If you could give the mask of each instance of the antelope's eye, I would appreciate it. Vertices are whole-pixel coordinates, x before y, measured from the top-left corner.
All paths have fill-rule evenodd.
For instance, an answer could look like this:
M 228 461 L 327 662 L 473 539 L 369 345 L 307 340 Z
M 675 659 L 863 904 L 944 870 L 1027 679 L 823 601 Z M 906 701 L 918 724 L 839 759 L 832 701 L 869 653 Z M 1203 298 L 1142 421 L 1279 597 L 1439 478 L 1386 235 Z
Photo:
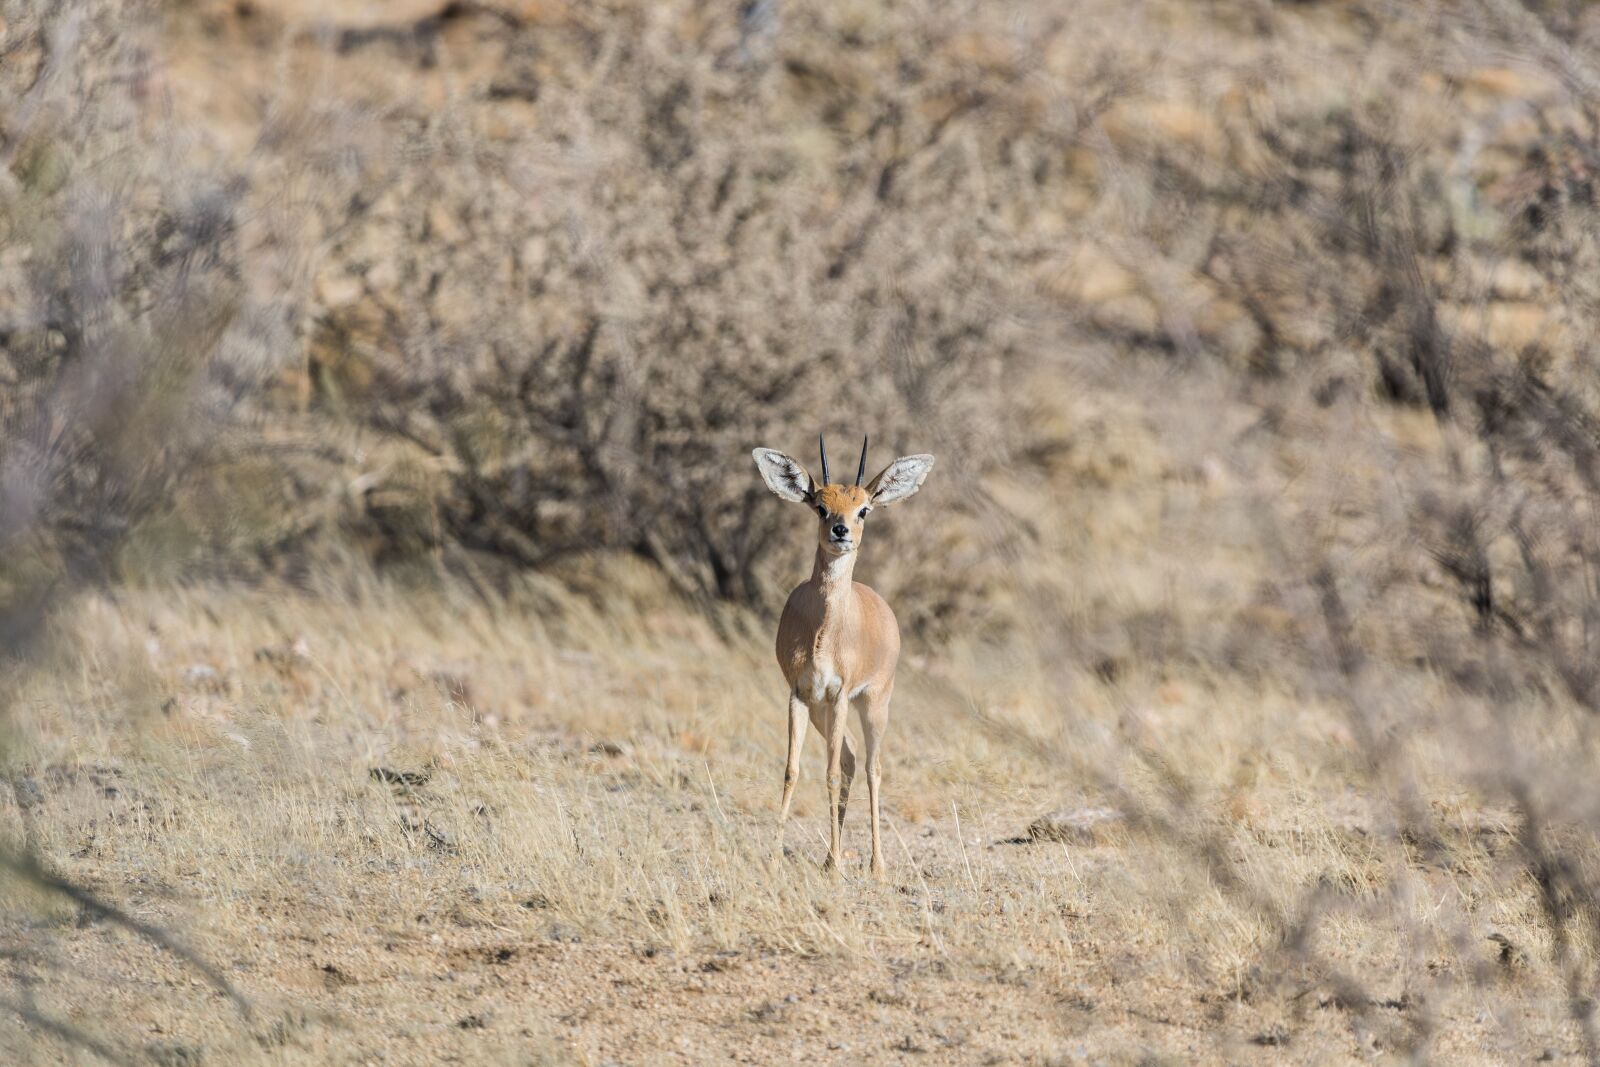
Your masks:
M 869 508 L 863 507 L 860 511 L 858 517 L 863 520 L 867 517 L 868 512 Z
M 825 507 L 817 504 L 816 509 L 819 516 L 823 518 L 827 518 L 827 511 Z

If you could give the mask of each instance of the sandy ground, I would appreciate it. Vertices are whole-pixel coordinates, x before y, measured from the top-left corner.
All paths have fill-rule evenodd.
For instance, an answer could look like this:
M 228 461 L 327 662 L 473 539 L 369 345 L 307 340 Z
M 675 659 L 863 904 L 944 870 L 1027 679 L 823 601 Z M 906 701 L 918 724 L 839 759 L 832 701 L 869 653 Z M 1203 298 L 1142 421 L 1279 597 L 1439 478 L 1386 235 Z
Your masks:
M 189 964 L 57 896 L 7 893 L 3 996 L 34 1019 L 0 1036 L 12 1062 L 74 1062 L 46 1024 L 164 1063 L 892 1062 L 937 1063 L 1355 1062 L 1426 1051 L 1443 1062 L 1494 1062 L 1578 1053 L 1529 887 L 1497 872 L 1504 838 L 1487 812 L 1433 858 L 1386 843 L 1372 808 L 1345 789 L 1327 790 L 1322 716 L 1298 709 L 1295 727 L 1260 704 L 1267 731 L 1313 730 L 1294 745 L 1302 764 L 1278 761 L 1241 786 L 1229 751 L 1252 726 L 1195 687 L 1169 685 L 1164 750 L 1202 785 L 1193 798 L 1167 806 L 1139 787 L 1159 820 L 1190 814 L 1179 829 L 1111 823 L 1076 841 L 1028 841 L 1027 827 L 1042 811 L 1088 804 L 1081 763 L 1106 715 L 1085 698 L 1076 724 L 1049 732 L 1048 712 L 1016 704 L 998 725 L 969 707 L 980 668 L 959 685 L 909 666 L 885 778 L 888 882 L 865 877 L 863 795 L 851 803 L 845 872 L 825 875 L 820 747 L 812 737 L 787 856 L 773 851 L 783 718 L 760 643 L 724 645 L 705 628 L 588 618 L 572 603 L 562 624 L 454 603 L 427 610 L 380 589 L 359 603 L 197 590 L 89 601 L 78 614 L 74 668 L 32 688 L 20 726 L 24 776 L 0 813 L 11 834 L 28 824 L 46 862 L 141 919 L 163 924 L 223 972 L 255 1009 L 246 1019 Z M 1305 956 L 1285 956 L 1273 914 L 1319 909 Z M 1120 775 L 1137 784 L 1139 758 L 1124 754 Z

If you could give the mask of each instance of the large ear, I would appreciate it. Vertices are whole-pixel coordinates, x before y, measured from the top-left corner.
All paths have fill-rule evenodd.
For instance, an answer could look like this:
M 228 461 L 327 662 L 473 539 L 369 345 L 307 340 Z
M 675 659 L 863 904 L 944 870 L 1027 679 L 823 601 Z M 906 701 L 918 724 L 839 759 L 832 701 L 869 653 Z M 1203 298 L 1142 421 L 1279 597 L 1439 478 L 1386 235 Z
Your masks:
M 796 502 L 808 502 L 815 491 L 815 485 L 806 470 L 795 460 L 781 452 L 766 448 L 757 448 L 752 451 L 752 455 L 768 487 L 783 499 Z
M 919 489 L 934 464 L 934 456 L 926 454 L 919 454 L 897 459 L 889 465 L 872 480 L 867 489 L 869 497 L 874 505 L 888 504 L 909 497 Z

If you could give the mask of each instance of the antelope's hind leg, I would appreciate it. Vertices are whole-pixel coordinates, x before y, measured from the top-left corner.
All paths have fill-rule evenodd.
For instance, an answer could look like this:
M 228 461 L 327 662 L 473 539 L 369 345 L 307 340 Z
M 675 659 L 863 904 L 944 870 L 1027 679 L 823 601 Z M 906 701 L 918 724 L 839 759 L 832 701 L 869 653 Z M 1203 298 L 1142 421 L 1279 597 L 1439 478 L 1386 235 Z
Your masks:
M 889 707 L 893 686 L 891 682 L 881 693 L 870 691 L 857 701 L 861 722 L 869 798 L 871 837 L 871 874 L 880 881 L 885 877 L 885 866 L 881 850 L 880 825 L 881 743 L 887 731 L 889 716 Z

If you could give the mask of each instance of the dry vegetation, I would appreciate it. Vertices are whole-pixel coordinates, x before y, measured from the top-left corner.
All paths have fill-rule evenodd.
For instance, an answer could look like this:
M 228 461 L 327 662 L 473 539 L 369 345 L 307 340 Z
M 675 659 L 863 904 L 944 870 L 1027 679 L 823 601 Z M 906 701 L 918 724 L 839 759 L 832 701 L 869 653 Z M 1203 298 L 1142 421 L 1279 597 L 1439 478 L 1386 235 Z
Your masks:
M 1597 852 L 1600 411 L 1590 339 L 1600 323 L 1600 72 L 1588 64 L 1600 22 L 1582 3 L 907 3 L 185 2 L 0 0 L 0 703 L 9 794 L 0 805 L 0 1058 L 17 1062 L 221 1063 L 858 1061 L 1010 1063 L 1599 1061 L 1600 869 Z M 909 635 L 885 772 L 889 884 L 821 873 L 823 792 L 813 739 L 790 854 L 773 854 L 784 710 L 767 637 L 783 588 L 803 574 L 807 523 L 764 491 L 746 457 L 754 443 L 800 451 L 818 429 L 941 457 L 924 493 L 874 526 L 860 575 L 890 596 Z

